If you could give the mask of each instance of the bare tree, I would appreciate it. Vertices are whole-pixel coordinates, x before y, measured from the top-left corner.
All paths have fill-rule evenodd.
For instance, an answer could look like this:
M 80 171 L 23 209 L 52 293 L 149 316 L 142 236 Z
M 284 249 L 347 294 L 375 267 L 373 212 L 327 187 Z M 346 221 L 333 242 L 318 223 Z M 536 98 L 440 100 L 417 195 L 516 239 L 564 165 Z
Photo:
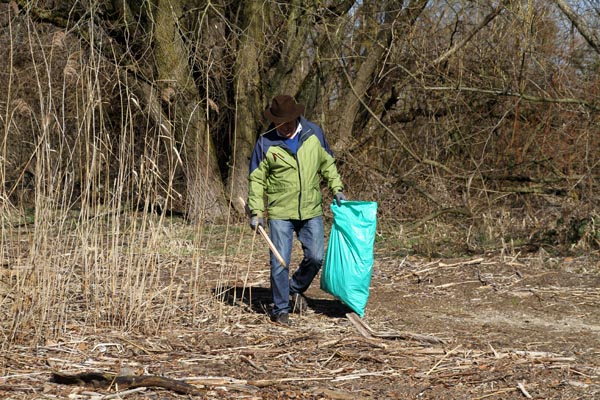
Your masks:
M 207 120 L 206 99 L 201 98 L 190 63 L 190 48 L 185 35 L 191 29 L 181 24 L 186 6 L 184 1 L 160 0 L 154 2 L 130 0 L 132 1 L 104 2 L 95 5 L 76 2 L 59 7 L 45 9 L 24 1 L 17 2 L 22 11 L 36 20 L 43 21 L 79 32 L 82 39 L 88 38 L 99 54 L 110 60 L 115 59 L 122 67 L 123 73 L 131 75 L 124 80 L 131 82 L 131 89 L 139 96 L 154 124 L 165 139 L 168 151 L 178 163 L 175 168 L 182 169 L 186 177 L 185 193 L 180 193 L 167 184 L 161 196 L 167 207 L 181 202 L 179 196 L 183 195 L 186 200 L 188 216 L 193 220 L 220 216 L 226 210 L 223 186 L 218 166 L 216 152 L 209 134 Z M 106 19 L 106 23 L 95 24 L 92 14 L 86 14 L 86 10 L 94 10 Z M 164 182 L 172 179 L 172 173 L 165 170 Z
M 573 24 L 588 43 L 596 52 L 600 54 L 600 39 L 594 32 L 586 23 L 571 7 L 566 0 L 554 0 L 555 3 Z
M 83 54 L 94 54 L 119 71 L 119 81 L 111 95 L 116 109 L 131 113 L 134 123 L 107 117 L 115 131 L 133 130 L 136 157 L 146 142 L 153 141 L 153 154 L 137 158 L 136 174 L 143 162 L 153 167 L 151 181 L 176 208 L 185 208 L 192 219 L 215 218 L 226 215 L 231 194 L 244 196 L 247 189 L 247 162 L 256 138 L 267 128 L 262 113 L 274 95 L 287 92 L 306 105 L 306 116 L 319 122 L 325 129 L 352 190 L 368 194 L 384 187 L 407 187 L 425 201 L 425 206 L 413 208 L 419 212 L 435 212 L 439 207 L 470 208 L 474 196 L 489 201 L 487 186 L 506 184 L 498 177 L 559 178 L 564 182 L 574 176 L 594 175 L 597 158 L 592 132 L 598 119 L 597 80 L 598 39 L 593 27 L 598 24 L 598 13 L 576 14 L 574 2 L 459 0 L 436 2 L 423 0 L 358 2 L 347 0 L 277 2 L 273 1 L 107 0 L 97 2 L 74 0 L 52 8 L 49 3 L 14 0 L 9 7 L 18 9 L 20 19 L 41 30 L 59 26 L 67 37 L 80 42 Z M 111 141 L 96 139 L 105 149 L 107 159 L 115 152 Z M 564 13 L 577 29 L 566 29 L 561 17 Z M 595 52 L 580 44 L 578 31 Z M 586 160 L 571 155 L 575 150 L 586 153 Z M 406 210 L 393 204 L 389 209 L 399 213 Z M 389 193 L 390 202 L 405 194 Z M 10 0 L 0 0 L 6 8 Z

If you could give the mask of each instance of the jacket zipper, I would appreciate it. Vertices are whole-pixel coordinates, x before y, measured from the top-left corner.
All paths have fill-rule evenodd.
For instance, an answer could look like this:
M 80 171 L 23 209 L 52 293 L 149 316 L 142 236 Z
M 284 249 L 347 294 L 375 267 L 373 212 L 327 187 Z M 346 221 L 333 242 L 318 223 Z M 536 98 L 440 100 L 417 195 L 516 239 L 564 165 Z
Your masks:
M 300 137 L 299 137 L 297 149 L 294 155 L 294 159 L 296 160 L 298 171 L 299 184 L 298 205 L 298 212 L 299 220 L 302 220 L 301 208 L 302 190 L 302 177 L 300 169 L 300 164 L 297 156 L 300 149 L 304 141 L 309 135 L 312 129 L 309 128 L 308 130 L 299 132 Z
M 306 131 L 302 130 L 303 131 L 299 132 L 298 144 L 294 158 L 296 162 L 298 170 L 299 188 L 298 201 L 298 214 L 299 220 L 302 220 L 301 208 L 302 192 L 302 177 L 300 168 L 300 164 L 297 156 L 301 146 L 305 139 L 311 131 L 311 128 Z
M 298 204 L 298 212 L 299 220 L 302 220 L 301 209 L 302 188 L 302 182 L 301 177 L 300 166 L 299 161 L 297 157 L 297 153 L 293 155 L 297 165 L 298 176 L 299 182 Z

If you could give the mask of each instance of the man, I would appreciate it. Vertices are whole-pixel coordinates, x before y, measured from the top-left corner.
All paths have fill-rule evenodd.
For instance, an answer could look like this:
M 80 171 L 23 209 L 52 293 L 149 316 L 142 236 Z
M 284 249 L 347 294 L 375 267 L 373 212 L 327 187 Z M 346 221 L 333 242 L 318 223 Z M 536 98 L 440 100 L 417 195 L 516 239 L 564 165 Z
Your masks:
M 332 153 L 319 126 L 303 117 L 304 107 L 288 95 L 278 95 L 273 99 L 270 107 L 264 111 L 264 115 L 271 123 L 269 130 L 257 140 L 250 163 L 249 174 L 249 193 L 248 206 L 251 212 L 250 225 L 253 230 L 262 225 L 266 210 L 269 218 L 270 238 L 287 264 L 285 268 L 272 253 L 270 259 L 272 297 L 274 305 L 271 316 L 271 321 L 284 325 L 289 325 L 289 312 L 303 312 L 306 308 L 306 300 L 303 295 L 320 269 L 324 258 L 324 233 L 322 216 L 321 177 L 325 180 L 338 205 L 346 199 L 342 191 L 343 185 Z M 294 232 L 302 245 L 303 258 L 293 276 L 289 278 L 289 268 Z M 268 206 L 265 211 L 264 196 L 266 192 Z

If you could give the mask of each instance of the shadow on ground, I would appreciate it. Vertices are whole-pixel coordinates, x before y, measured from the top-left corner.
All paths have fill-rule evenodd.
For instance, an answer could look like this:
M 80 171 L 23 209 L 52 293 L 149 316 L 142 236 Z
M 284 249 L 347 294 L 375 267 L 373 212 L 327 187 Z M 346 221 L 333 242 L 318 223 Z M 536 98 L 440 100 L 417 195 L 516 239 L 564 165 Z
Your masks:
M 272 307 L 271 289 L 258 286 L 243 287 L 239 286 L 230 286 L 211 290 L 212 294 L 220 301 L 231 306 L 241 306 L 249 308 L 251 311 L 260 314 L 270 314 Z M 308 307 L 316 313 L 324 315 L 331 318 L 346 318 L 346 313 L 353 312 L 345 304 L 336 299 L 329 299 L 313 298 L 307 297 Z

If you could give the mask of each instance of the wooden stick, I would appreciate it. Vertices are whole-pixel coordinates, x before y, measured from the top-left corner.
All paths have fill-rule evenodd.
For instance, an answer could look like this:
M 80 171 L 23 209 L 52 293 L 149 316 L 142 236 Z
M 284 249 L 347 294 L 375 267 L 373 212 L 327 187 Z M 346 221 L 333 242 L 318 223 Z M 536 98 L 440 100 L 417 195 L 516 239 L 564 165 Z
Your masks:
M 517 390 L 519 388 L 515 388 L 511 387 L 512 388 L 506 388 L 478 397 L 477 397 L 472 400 L 481 400 L 489 397 L 496 396 L 509 392 Z
M 269 237 L 263 226 L 259 225 L 257 227 L 258 231 L 267 243 L 271 251 L 284 268 L 287 266 L 287 265 L 283 258 Z M 238 198 L 249 217 L 251 216 L 250 211 L 246 203 L 242 197 L 238 197 Z
M 259 366 L 250 359 L 247 357 L 243 355 L 240 355 L 240 359 L 246 362 L 256 369 L 257 370 L 263 373 L 267 372 L 265 369 Z
M 528 392 L 524 386 L 525 385 L 521 382 L 518 382 L 517 386 L 518 388 L 525 397 L 529 399 L 533 398 Z
M 263 226 L 259 225 L 257 226 L 259 232 L 263 237 L 267 243 L 270 249 L 273 253 L 274 255 L 284 268 L 287 266 L 285 261 L 281 255 L 278 251 L 274 244 L 269 237 Z
M 449 267 L 464 266 L 469 265 L 482 263 L 484 260 L 484 258 L 477 258 L 475 259 L 471 259 L 471 260 L 454 263 L 450 264 L 446 264 L 442 262 L 439 263 L 439 267 Z
M 378 338 L 389 339 L 418 340 L 419 341 L 434 344 L 441 344 L 445 343 L 443 340 L 434 336 L 407 332 L 379 332 L 375 331 L 363 320 L 355 313 L 353 312 L 345 314 L 346 316 L 355 327 L 361 335 L 368 339 Z

